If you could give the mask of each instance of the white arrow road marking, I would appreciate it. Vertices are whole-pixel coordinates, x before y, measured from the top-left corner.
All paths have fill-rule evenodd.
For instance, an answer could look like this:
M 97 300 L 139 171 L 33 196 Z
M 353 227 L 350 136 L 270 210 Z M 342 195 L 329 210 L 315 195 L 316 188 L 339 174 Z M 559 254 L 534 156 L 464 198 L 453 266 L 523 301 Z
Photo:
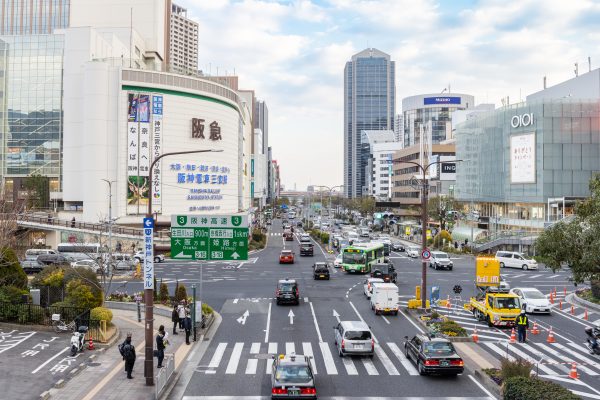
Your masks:
M 237 319 L 237 322 L 243 325 L 245 325 L 246 320 L 249 315 L 249 311 L 247 309 L 242 315 L 242 316 Z
M 337 314 L 337 312 L 334 308 L 333 313 L 333 318 L 334 316 L 339 324 L 340 322 L 340 316 L 338 312 Z
M 292 310 L 291 309 L 288 315 L 288 316 L 290 319 L 290 324 L 293 324 L 294 323 L 293 319 L 295 315 L 294 314 Z

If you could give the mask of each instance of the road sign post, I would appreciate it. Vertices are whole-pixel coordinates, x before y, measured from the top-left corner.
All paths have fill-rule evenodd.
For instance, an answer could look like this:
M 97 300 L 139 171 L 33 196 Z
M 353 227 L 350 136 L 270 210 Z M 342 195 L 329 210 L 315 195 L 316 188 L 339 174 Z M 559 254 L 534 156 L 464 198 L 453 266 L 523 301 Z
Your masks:
M 154 219 L 150 216 L 143 219 L 144 241 L 144 269 L 143 269 L 145 308 L 145 350 L 144 373 L 147 385 L 154 385 L 153 376 L 153 307 L 154 277 L 153 237 Z
M 204 261 L 239 261 L 248 259 L 248 215 L 219 215 L 213 216 L 185 215 L 172 215 L 171 232 L 171 250 L 172 258 L 177 259 L 199 260 Z

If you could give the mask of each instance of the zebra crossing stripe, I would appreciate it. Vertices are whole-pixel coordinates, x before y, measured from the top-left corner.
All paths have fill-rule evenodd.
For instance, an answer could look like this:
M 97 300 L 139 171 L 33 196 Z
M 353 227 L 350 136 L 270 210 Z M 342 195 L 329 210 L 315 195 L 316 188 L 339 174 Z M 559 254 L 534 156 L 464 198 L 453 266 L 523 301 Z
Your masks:
M 307 342 L 303 342 L 302 344 L 303 350 L 304 355 L 307 356 L 311 357 L 310 360 L 311 366 L 314 374 L 317 374 L 317 370 L 311 343 Z
M 551 369 L 545 365 L 537 363 L 537 360 L 534 359 L 524 352 L 522 351 L 518 348 L 514 346 L 508 346 L 509 350 L 514 353 L 518 356 L 528 361 L 533 364 L 534 364 L 534 366 L 548 375 L 557 375 L 559 374 L 555 372 Z
M 591 323 L 596 326 L 600 325 L 600 319 L 597 320 L 593 322 Z
M 566 352 L 567 352 L 574 357 L 579 359 L 598 369 L 600 369 L 600 364 L 595 360 L 584 356 L 572 350 L 567 348 L 561 344 L 559 343 L 554 343 L 554 346 Z M 574 343 L 570 342 L 567 343 L 580 350 L 588 352 L 586 348 L 580 347 Z
M 268 346 L 268 354 L 271 355 L 276 355 L 277 353 L 277 344 L 276 342 L 274 343 L 269 343 Z M 273 360 L 270 356 L 267 360 L 266 370 L 266 374 L 271 374 L 273 362 Z
M 224 354 L 227 344 L 228 343 L 219 343 L 211 360 L 209 363 L 208 368 L 218 368 L 219 365 Z
M 235 374 L 237 370 L 242 352 L 244 343 L 240 342 L 237 342 L 234 346 L 233 350 L 230 357 L 229 362 L 226 369 L 226 374 Z
M 373 363 L 372 359 L 370 358 L 364 358 L 363 356 L 362 361 L 362 362 L 369 376 L 370 375 L 379 375 L 379 374 Z
M 335 366 L 332 355 L 327 342 L 320 342 L 319 345 L 324 361 L 327 372 L 330 375 L 336 375 L 338 374 L 337 369 Z
M 581 319 L 585 316 L 586 312 L 584 310 L 584 312 L 575 316 L 576 318 Z
M 377 355 L 377 356 L 384 366 L 387 371 L 389 375 L 400 375 L 399 371 L 396 368 L 383 349 L 378 345 L 375 346 L 375 351 Z
M 548 346 L 542 343 L 536 343 L 536 345 L 554 356 L 567 362 L 574 362 L 573 358 L 568 357 L 565 355 L 560 353 Z M 584 366 L 578 364 L 578 368 L 583 371 L 592 376 L 596 376 L 599 374 Z
M 354 365 L 352 361 L 349 357 L 343 357 L 342 360 L 343 363 L 345 368 L 348 375 L 358 375 L 358 371 Z
M 295 353 L 295 344 L 292 342 L 286 342 L 285 347 L 286 349 L 285 354 L 288 354 Z
M 525 274 L 517 274 L 519 275 L 510 276 L 510 278 L 517 278 L 525 276 Z
M 245 374 L 250 374 L 255 375 L 257 371 L 258 359 L 248 359 L 248 362 L 246 368 Z
M 560 277 L 560 275 L 554 275 L 549 277 L 550 279 Z
M 258 342 L 253 342 L 250 349 L 250 354 L 258 354 L 260 351 L 260 343 Z
M 400 362 L 404 368 L 408 371 L 409 375 L 419 375 L 418 371 L 416 369 L 412 363 L 404 355 L 396 344 L 392 342 L 388 342 L 387 344 L 390 349 L 392 352 Z
M 502 357 L 504 357 L 508 359 L 513 362 L 517 360 L 516 359 L 505 351 L 498 347 L 496 344 L 488 342 L 484 342 L 485 345 L 493 351 Z

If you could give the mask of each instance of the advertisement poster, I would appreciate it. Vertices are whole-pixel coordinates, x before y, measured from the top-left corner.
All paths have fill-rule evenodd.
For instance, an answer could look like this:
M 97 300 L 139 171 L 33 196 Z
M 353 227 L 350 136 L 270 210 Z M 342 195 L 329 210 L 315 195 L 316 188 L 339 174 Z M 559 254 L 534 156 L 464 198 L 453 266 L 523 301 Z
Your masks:
M 163 96 L 158 96 L 153 96 L 152 119 L 152 155 L 154 160 L 162 154 L 162 126 Z M 152 172 L 152 204 L 154 212 L 159 213 L 161 212 L 162 201 L 161 196 L 161 185 L 162 181 L 161 172 L 161 162 L 157 161 Z
M 136 122 L 137 120 L 138 97 L 138 95 L 133 93 L 129 93 L 128 96 L 128 122 Z
M 127 161 L 127 177 L 138 176 L 138 140 L 139 142 L 138 133 L 138 122 L 128 122 L 127 125 L 128 150 Z
M 151 147 L 151 143 L 150 122 L 140 122 L 139 125 L 139 176 L 147 177 L 149 176 Z
M 148 203 L 148 199 L 149 183 L 147 177 L 135 176 L 131 176 L 128 178 L 127 201 L 127 206 L 142 206 L 147 207 Z M 145 212 L 144 207 L 139 211 Z
M 146 122 L 146 123 L 150 121 L 150 106 L 149 102 L 151 97 L 147 94 L 140 94 L 139 96 L 138 111 L 138 121 L 143 123 Z
M 527 134 L 510 136 L 510 176 L 511 184 L 534 183 L 536 182 L 536 170 L 535 139 L 535 133 L 529 133 Z

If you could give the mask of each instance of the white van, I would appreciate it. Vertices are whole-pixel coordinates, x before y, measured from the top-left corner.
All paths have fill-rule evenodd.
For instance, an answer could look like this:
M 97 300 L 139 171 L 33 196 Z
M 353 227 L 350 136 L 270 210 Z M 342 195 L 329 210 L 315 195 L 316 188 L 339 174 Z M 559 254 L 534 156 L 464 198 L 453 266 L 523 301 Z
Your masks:
M 539 266 L 535 260 L 526 256 L 521 253 L 517 252 L 503 251 L 497 251 L 495 257 L 500 263 L 500 267 L 503 268 L 505 267 L 518 268 L 525 270 L 530 270 L 528 269 L 537 270 Z
M 25 259 L 28 260 L 37 260 L 37 257 L 40 255 L 53 254 L 57 254 L 57 251 L 52 249 L 43 249 L 39 248 L 37 249 L 27 249 L 25 252 Z
M 371 307 L 377 315 L 381 313 L 390 313 L 396 315 L 398 314 L 399 306 L 399 300 L 398 287 L 392 283 L 384 283 L 374 282 L 372 285 L 372 293 L 370 299 Z
M 132 270 L 136 266 L 136 262 L 131 255 L 127 254 L 113 254 L 112 257 L 113 268 L 116 270 Z

